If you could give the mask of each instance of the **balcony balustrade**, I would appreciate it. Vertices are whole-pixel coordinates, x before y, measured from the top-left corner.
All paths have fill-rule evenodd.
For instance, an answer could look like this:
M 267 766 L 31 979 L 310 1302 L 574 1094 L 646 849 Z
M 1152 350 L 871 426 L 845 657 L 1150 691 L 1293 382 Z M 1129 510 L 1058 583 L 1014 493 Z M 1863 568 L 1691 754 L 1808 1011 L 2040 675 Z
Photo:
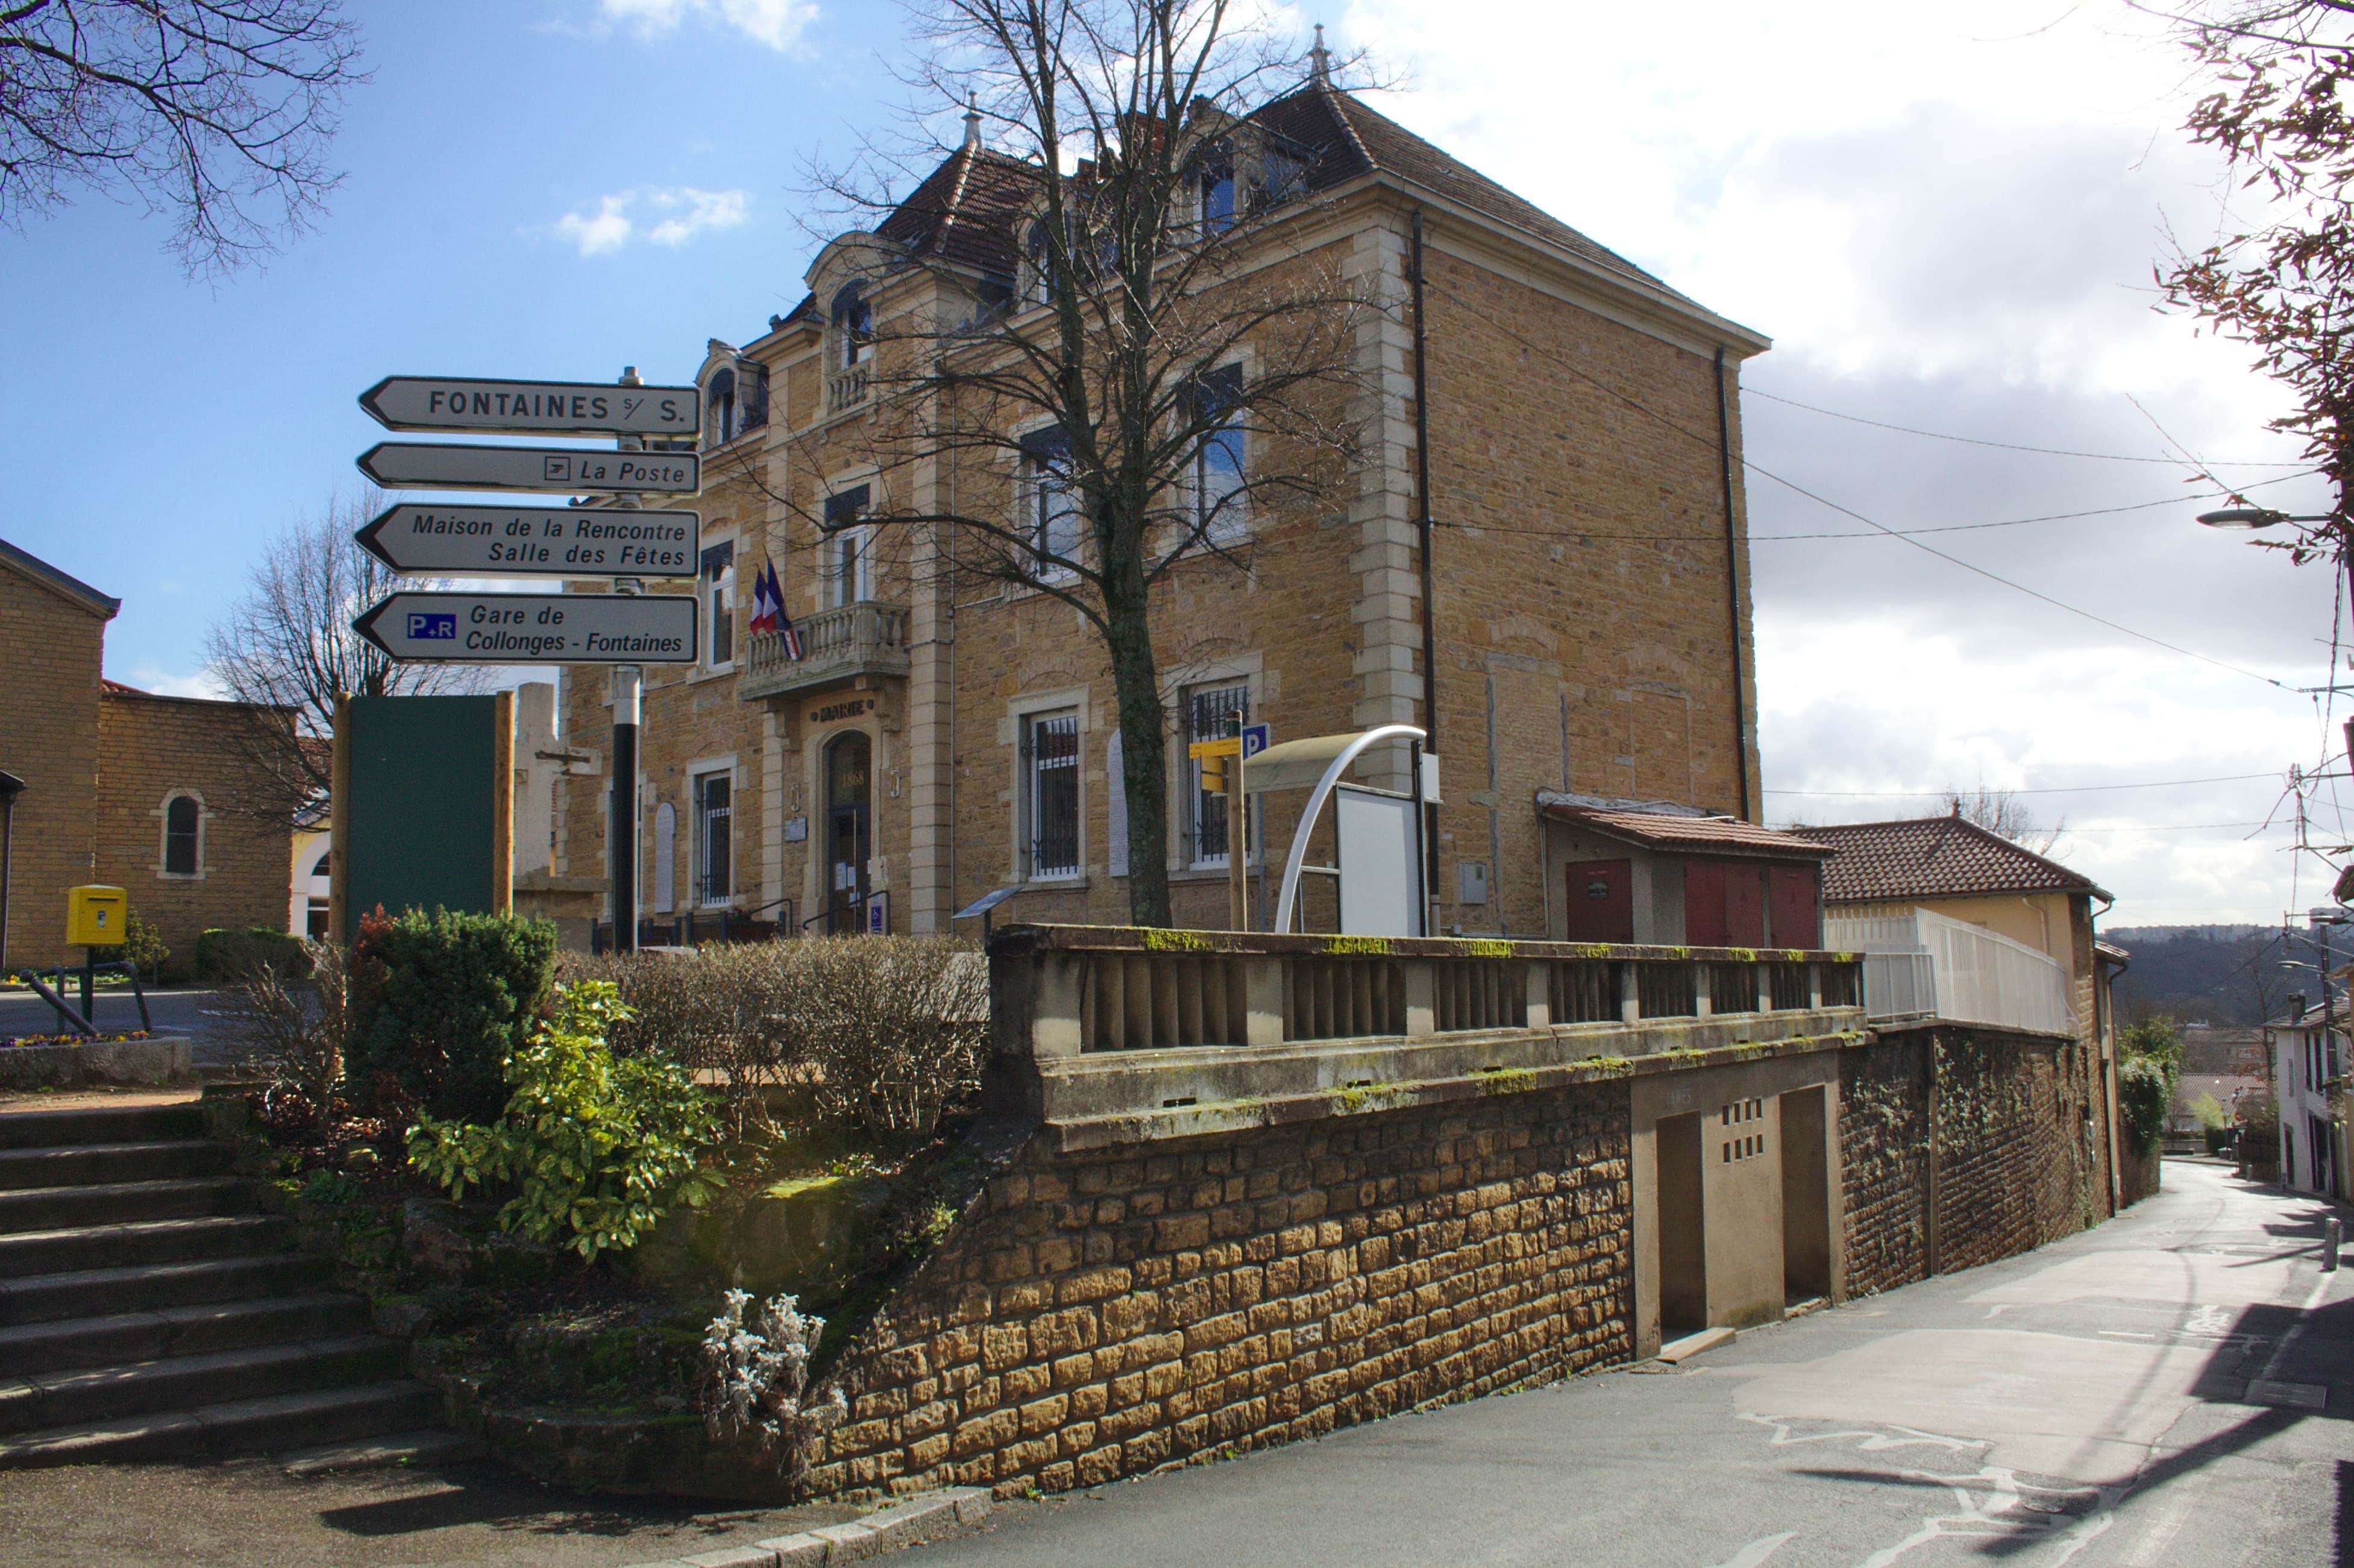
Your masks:
M 770 632 L 753 633 L 737 691 L 747 701 L 813 691 L 851 683 L 862 676 L 885 675 L 905 678 L 908 672 L 907 612 L 905 607 L 868 600 L 818 612 L 796 623 L 803 657 L 790 659 L 782 635 Z

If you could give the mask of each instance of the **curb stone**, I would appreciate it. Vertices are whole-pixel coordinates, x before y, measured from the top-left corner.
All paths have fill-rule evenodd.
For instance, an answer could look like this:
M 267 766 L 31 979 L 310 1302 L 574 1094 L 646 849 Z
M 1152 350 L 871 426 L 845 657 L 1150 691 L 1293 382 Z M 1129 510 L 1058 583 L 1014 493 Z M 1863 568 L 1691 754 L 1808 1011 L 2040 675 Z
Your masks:
M 820 1568 L 853 1562 L 911 1545 L 934 1542 L 977 1527 L 995 1505 L 991 1491 L 984 1488 L 955 1488 L 927 1493 L 876 1511 L 862 1520 L 670 1560 L 636 1565 L 640 1568 Z

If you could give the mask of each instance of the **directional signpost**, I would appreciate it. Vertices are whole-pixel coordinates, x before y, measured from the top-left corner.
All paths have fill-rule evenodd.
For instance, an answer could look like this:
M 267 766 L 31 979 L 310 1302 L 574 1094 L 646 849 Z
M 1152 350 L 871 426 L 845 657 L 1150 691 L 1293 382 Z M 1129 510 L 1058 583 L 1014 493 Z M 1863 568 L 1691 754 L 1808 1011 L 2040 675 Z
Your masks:
M 398 662 L 413 662 L 574 664 L 578 663 L 692 663 L 696 656 L 696 599 L 687 595 L 546 595 L 401 591 L 389 595 L 353 622 L 359 634 Z
M 357 531 L 358 544 L 399 575 L 438 577 L 532 576 L 636 576 L 641 577 L 691 578 L 697 574 L 699 517 L 694 511 L 567 507 L 403 503 L 391 507 Z
M 378 382 L 358 398 L 362 408 L 387 429 L 399 431 L 565 435 L 620 435 L 695 437 L 699 432 L 699 394 L 695 387 L 630 387 L 603 384 L 548 383 L 469 377 L 391 376 Z
M 691 493 L 700 489 L 699 458 L 693 452 L 615 450 L 573 448 L 502 447 L 452 443 L 387 442 L 375 446 L 357 460 L 359 468 L 375 482 L 388 489 L 441 489 L 516 491 L 563 493 Z
M 411 576 L 610 577 L 620 592 L 600 595 L 394 592 L 353 622 L 359 634 L 397 662 L 614 665 L 609 873 L 617 949 L 634 948 L 637 853 L 636 773 L 642 664 L 694 662 L 698 654 L 697 599 L 684 595 L 642 596 L 633 591 L 643 577 L 692 578 L 697 572 L 700 523 L 695 512 L 640 510 L 638 495 L 696 493 L 703 480 L 694 450 L 644 450 L 646 438 L 695 438 L 701 428 L 700 392 L 694 387 L 645 387 L 631 369 L 614 386 L 468 377 L 391 376 L 362 394 L 360 407 L 382 426 L 398 431 L 616 438 L 614 449 L 394 441 L 376 444 L 356 461 L 363 472 L 384 488 L 510 491 L 613 497 L 610 505 L 580 507 L 398 503 L 369 522 L 355 537 L 397 573 Z

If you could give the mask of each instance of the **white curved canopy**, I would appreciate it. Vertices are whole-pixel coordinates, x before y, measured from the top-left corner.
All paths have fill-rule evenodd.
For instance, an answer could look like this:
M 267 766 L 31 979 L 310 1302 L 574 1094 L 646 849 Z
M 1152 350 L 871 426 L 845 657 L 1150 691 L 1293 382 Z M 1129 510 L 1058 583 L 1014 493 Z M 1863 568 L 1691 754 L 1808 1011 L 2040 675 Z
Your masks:
M 1273 929 L 1287 934 L 1292 927 L 1298 885 L 1310 838 L 1323 806 L 1348 767 L 1374 744 L 1392 739 L 1423 740 L 1426 732 L 1419 726 L 1394 723 L 1355 733 L 1308 737 L 1270 747 L 1247 761 L 1244 785 L 1247 792 L 1312 786 L 1313 792 L 1299 819 L 1283 875 Z

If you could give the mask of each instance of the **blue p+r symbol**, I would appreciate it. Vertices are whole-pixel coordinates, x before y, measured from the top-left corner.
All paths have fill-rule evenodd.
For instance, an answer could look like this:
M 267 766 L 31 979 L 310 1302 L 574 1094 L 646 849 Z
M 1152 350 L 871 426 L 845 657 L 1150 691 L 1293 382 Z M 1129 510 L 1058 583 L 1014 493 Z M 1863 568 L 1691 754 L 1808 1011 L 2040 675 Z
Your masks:
M 457 636 L 457 616 L 453 613 L 410 612 L 407 617 L 408 637 L 414 641 L 435 640 L 455 640 Z

